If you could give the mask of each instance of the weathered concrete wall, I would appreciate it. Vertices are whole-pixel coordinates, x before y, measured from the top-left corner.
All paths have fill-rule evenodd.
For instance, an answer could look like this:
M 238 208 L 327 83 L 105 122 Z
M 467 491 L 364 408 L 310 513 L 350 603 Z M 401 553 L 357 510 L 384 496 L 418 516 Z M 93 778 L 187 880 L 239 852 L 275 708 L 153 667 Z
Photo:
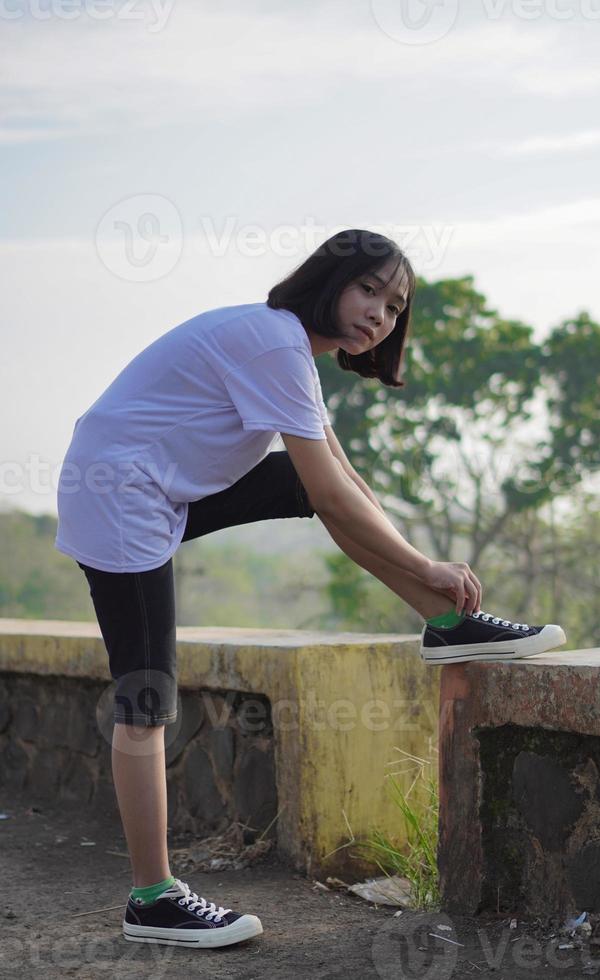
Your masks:
M 170 824 L 206 834 L 215 823 L 246 814 L 263 829 L 276 813 L 277 848 L 282 857 L 308 873 L 338 873 L 356 881 L 366 869 L 351 853 L 349 829 L 360 840 L 376 827 L 402 844 L 405 828 L 388 790 L 386 778 L 399 760 L 398 748 L 418 757 L 430 757 L 437 734 L 439 672 L 423 664 L 418 654 L 418 638 L 392 635 L 188 627 L 177 629 L 180 705 L 178 721 L 167 729 Z M 49 769 L 61 771 L 56 787 L 48 773 L 40 777 L 50 792 L 78 793 L 92 805 L 113 801 L 109 758 L 112 729 L 112 684 L 103 642 L 96 624 L 0 620 L 0 670 L 4 675 L 4 692 L 0 691 L 0 710 L 10 713 L 0 736 L 0 762 L 13 780 Z M 395 777 L 406 792 L 412 783 L 414 772 Z M 232 710 L 221 723 L 219 706 L 232 700 Z
M 539 912 L 546 911 L 549 901 L 560 911 L 600 911 L 600 737 L 507 725 L 496 729 L 478 729 L 475 734 L 479 741 L 481 765 L 484 776 L 481 812 L 483 854 L 484 858 L 482 901 L 486 907 L 496 907 L 498 889 L 505 905 L 508 898 L 521 907 Z
M 547 916 L 600 909 L 600 650 L 546 654 L 522 660 L 444 666 L 440 698 L 440 837 L 438 858 L 444 907 L 449 911 L 472 912 L 495 910 Z
M 169 826 L 176 831 L 190 831 L 202 835 L 225 830 L 234 820 L 248 825 L 247 840 L 252 840 L 271 825 L 276 815 L 277 792 L 275 783 L 273 735 L 268 701 L 234 692 L 184 691 L 179 706 L 182 724 L 165 728 L 169 815 Z M 118 816 L 111 771 L 112 707 L 109 699 L 103 697 L 105 685 L 79 679 L 29 674 L 4 673 L 0 675 L 0 795 L 25 790 L 33 802 L 51 798 L 98 809 L 109 818 Z M 251 723 L 247 718 L 249 704 L 253 707 Z M 275 826 L 264 836 L 275 837 Z

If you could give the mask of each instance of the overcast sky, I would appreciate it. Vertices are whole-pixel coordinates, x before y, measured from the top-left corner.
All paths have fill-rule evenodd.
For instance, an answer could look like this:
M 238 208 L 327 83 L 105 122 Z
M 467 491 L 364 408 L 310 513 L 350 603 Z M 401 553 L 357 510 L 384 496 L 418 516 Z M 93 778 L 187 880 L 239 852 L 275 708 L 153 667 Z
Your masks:
M 2 398 L 1 495 L 5 505 L 55 514 L 55 485 L 75 421 L 135 354 L 162 333 L 205 308 L 264 300 L 269 287 L 341 226 L 380 229 L 405 247 L 419 273 L 429 279 L 469 274 L 499 313 L 532 323 L 540 337 L 559 321 L 584 309 L 600 319 L 599 94 L 600 0 L 253 0 L 126 0 L 0 0 L 0 133 L 2 201 L 0 244 L 3 355 L 0 368 Z

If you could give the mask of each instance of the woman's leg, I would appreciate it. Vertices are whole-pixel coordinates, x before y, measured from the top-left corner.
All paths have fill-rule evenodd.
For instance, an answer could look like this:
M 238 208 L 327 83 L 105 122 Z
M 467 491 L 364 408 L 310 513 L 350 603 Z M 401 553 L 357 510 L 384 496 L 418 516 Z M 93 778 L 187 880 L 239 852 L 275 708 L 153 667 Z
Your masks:
M 177 719 L 177 701 L 175 627 L 175 605 L 172 560 L 164 565 L 151 571 L 136 573 L 108 573 L 79 564 L 87 577 L 91 596 L 108 654 L 111 674 L 116 681 L 112 746 L 112 770 L 117 800 L 131 862 L 134 888 L 158 883 L 170 876 L 167 843 L 167 791 L 165 757 L 165 725 Z
M 112 753 L 112 772 L 121 817 L 131 861 L 134 887 L 145 887 L 162 881 L 171 875 L 167 847 L 167 790 L 164 739 L 164 726 L 142 727 L 116 723 L 113 730 Z
M 293 517 L 313 517 L 315 512 L 286 450 L 270 453 L 252 470 L 229 488 L 190 504 L 183 542 L 229 526 L 276 518 Z M 426 619 L 445 613 L 455 608 L 455 603 L 450 593 L 434 590 L 414 576 L 379 558 L 364 548 L 355 544 L 330 521 L 317 514 L 337 545 L 354 561 L 375 576 Z

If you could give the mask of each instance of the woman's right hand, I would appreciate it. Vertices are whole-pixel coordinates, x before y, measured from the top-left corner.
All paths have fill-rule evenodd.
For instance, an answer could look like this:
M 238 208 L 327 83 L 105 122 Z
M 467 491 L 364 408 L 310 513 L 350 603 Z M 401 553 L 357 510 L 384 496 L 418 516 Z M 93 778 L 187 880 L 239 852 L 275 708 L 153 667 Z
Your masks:
M 429 568 L 420 576 L 424 582 L 436 590 L 450 592 L 456 600 L 456 611 L 458 615 L 463 611 L 468 614 L 479 611 L 481 607 L 482 586 L 468 564 L 459 562 L 438 562 L 432 561 Z

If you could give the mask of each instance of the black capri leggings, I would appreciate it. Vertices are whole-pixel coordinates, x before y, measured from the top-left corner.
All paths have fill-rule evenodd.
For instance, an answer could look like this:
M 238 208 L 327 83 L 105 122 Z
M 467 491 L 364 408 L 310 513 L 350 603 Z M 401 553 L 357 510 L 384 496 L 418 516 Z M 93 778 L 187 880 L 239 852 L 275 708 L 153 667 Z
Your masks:
M 110 673 L 116 683 L 114 711 L 114 722 L 142 726 L 160 726 L 177 720 L 176 621 L 173 563 L 171 557 L 165 564 L 153 570 L 131 573 L 105 572 L 77 562 L 86 576 L 102 636 L 108 652 Z M 315 513 L 287 451 L 270 452 L 261 462 L 230 487 L 189 504 L 187 523 L 182 541 L 190 540 L 223 528 L 262 520 L 292 517 L 313 517 Z

